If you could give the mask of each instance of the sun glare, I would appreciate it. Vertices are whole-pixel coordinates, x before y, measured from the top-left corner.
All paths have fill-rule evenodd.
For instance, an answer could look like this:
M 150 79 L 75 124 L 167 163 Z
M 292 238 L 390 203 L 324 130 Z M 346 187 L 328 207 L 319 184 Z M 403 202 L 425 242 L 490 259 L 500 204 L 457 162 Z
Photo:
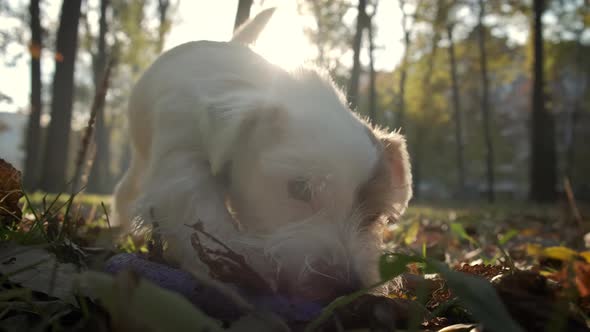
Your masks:
M 293 69 L 314 57 L 315 47 L 310 43 L 304 34 L 304 18 L 299 16 L 296 8 L 287 6 L 279 6 L 272 17 L 267 26 L 254 46 L 254 50 L 269 61 L 287 70 Z

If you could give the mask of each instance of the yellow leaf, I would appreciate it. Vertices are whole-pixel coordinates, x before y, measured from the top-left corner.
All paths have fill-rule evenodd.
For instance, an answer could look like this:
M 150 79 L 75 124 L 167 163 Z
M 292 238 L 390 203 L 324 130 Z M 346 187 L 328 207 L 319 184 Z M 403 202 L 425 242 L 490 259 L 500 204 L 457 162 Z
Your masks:
M 579 255 L 588 263 L 590 263 L 590 251 L 582 251 L 584 252 L 580 252 Z
M 417 220 L 415 220 L 408 229 L 404 238 L 405 245 L 409 245 L 415 242 L 420 228 L 420 222 Z
M 525 236 L 534 236 L 538 234 L 539 232 L 539 230 L 534 228 L 527 228 L 520 231 L 520 235 Z
M 561 246 L 557 246 L 553 247 L 547 247 L 542 250 L 541 255 L 546 257 L 563 261 L 570 261 L 578 257 L 578 253 L 575 251 L 569 248 Z
M 526 251 L 528 255 L 533 256 L 539 256 L 541 253 L 543 249 L 540 245 L 536 244 L 526 244 Z

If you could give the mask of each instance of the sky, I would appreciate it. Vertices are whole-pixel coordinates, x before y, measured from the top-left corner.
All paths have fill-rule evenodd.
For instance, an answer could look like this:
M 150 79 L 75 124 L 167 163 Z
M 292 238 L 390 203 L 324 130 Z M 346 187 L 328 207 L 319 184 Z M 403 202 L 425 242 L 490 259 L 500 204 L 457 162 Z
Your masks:
M 268 7 L 277 7 L 276 12 L 255 47 L 256 51 L 273 63 L 289 68 L 302 63 L 315 55 L 315 47 L 309 43 L 303 32 L 304 27 L 314 23 L 310 17 L 299 17 L 295 0 L 256 0 L 251 12 L 251 16 Z M 181 0 L 170 31 L 165 43 L 165 50 L 189 41 L 200 40 L 226 41 L 231 38 L 238 0 Z M 376 68 L 382 70 L 392 70 L 400 61 L 403 51 L 401 27 L 401 15 L 396 1 L 381 1 L 375 19 L 377 27 L 375 58 Z M 29 60 L 25 45 L 12 45 L 9 49 L 9 55 L 24 54 L 13 66 L 7 66 L 2 62 L 0 66 L 0 91 L 14 99 L 12 104 L 0 103 L 0 111 L 16 111 L 27 108 L 30 82 L 29 71 Z M 42 22 L 46 27 L 49 22 L 57 22 L 60 8 L 61 0 L 46 0 L 44 7 L 47 17 Z M 53 69 L 52 51 L 50 46 L 44 52 L 42 67 L 44 81 L 50 82 Z M 13 27 L 22 23 L 17 20 L 1 17 L 0 28 L 4 29 Z M 353 7 L 343 19 L 344 24 L 353 24 L 356 12 Z M 26 8 L 28 1 L 22 0 L 8 0 L 13 6 Z M 364 53 L 361 60 L 366 63 L 368 57 Z M 89 15 L 89 21 L 96 21 L 95 16 Z M 98 0 L 89 0 L 91 5 Z M 349 62 L 345 58 L 344 63 Z

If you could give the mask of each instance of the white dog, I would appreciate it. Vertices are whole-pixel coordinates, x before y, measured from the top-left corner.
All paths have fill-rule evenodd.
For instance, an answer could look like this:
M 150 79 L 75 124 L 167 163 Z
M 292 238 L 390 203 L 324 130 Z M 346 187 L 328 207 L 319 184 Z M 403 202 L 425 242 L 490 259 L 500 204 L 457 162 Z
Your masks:
M 201 220 L 205 229 L 245 256 L 251 265 L 272 285 L 282 284 L 282 291 L 292 295 L 317 300 L 324 300 L 378 281 L 377 264 L 381 243 L 381 231 L 388 219 L 396 219 L 404 210 L 411 196 L 411 176 L 405 141 L 401 135 L 374 129 L 348 109 L 343 95 L 326 75 L 315 69 L 304 68 L 288 72 L 268 62 L 243 44 L 252 41 L 269 18 L 267 12 L 256 17 L 229 42 L 190 42 L 166 52 L 150 67 L 136 85 L 129 104 L 129 127 L 133 149 L 131 166 L 117 188 L 114 197 L 116 221 L 126 227 L 137 215 L 146 223 L 157 221 L 169 246 L 168 255 L 185 267 L 199 266 L 199 260 L 190 242 L 191 229 L 185 225 Z

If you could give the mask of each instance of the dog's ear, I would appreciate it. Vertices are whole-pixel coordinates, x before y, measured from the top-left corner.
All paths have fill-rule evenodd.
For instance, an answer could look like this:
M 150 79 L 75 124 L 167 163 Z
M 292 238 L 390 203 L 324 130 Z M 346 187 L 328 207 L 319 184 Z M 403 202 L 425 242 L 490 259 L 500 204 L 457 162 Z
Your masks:
M 244 90 L 225 95 L 208 102 L 206 114 L 201 123 L 201 132 L 205 134 L 203 138 L 205 142 L 212 174 L 217 175 L 231 159 L 233 155 L 241 149 L 249 149 L 273 141 L 284 118 L 284 113 L 278 104 L 270 100 L 267 96 L 248 90 Z
M 412 196 L 412 177 L 409 154 L 408 154 L 406 141 L 403 135 L 396 132 L 378 132 L 377 137 L 383 145 L 384 159 L 390 171 L 390 179 L 393 192 L 393 196 L 394 206 L 399 214 L 403 213 L 408 203 Z
M 233 37 L 232 36 L 231 42 L 247 45 L 254 44 L 272 16 L 276 8 L 272 7 L 261 12 L 253 18 L 247 21 L 239 27 L 236 30 Z

